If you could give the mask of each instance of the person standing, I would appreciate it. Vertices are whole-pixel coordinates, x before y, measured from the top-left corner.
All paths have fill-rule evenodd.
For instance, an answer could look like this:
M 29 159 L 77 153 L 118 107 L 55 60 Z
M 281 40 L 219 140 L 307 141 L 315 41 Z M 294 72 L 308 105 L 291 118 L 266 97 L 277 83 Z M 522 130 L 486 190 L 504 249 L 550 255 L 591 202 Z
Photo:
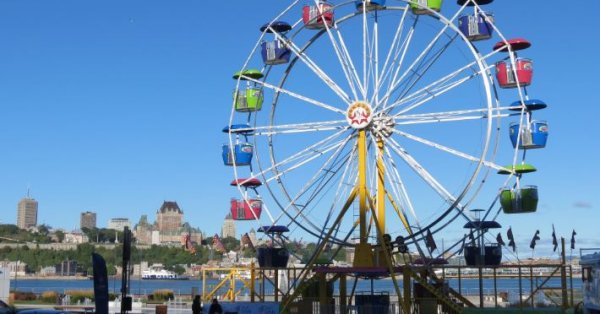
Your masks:
M 212 301 L 212 303 L 209 309 L 209 314 L 222 314 L 223 312 L 221 305 L 219 304 L 217 299 L 215 297 Z
M 200 295 L 196 295 L 193 301 L 192 306 L 192 310 L 193 314 L 201 314 L 202 312 L 202 308 L 200 299 Z

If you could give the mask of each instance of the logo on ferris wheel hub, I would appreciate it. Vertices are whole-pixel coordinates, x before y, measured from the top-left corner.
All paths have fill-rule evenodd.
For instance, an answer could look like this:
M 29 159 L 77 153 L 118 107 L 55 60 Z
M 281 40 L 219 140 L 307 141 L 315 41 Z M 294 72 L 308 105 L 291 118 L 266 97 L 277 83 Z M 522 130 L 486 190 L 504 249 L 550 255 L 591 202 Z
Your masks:
M 367 103 L 358 101 L 354 103 L 348 108 L 346 116 L 347 121 L 352 128 L 358 129 L 362 129 L 366 127 L 371 123 L 372 117 L 372 112 L 371 108 Z

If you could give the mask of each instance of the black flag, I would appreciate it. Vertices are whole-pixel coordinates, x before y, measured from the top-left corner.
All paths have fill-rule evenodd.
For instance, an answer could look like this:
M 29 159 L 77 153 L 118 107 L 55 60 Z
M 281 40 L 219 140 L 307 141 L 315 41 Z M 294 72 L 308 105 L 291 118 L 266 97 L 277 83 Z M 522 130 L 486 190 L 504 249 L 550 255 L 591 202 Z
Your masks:
M 575 249 L 575 235 L 577 235 L 576 231 L 573 229 L 572 233 L 571 242 L 571 249 Z
M 100 255 L 96 253 L 92 253 L 93 276 L 94 286 L 95 308 L 95 313 L 100 314 L 108 314 L 109 308 L 108 281 L 106 265 L 104 258 Z
M 530 248 L 533 249 L 534 249 L 536 245 L 536 241 L 539 240 L 540 240 L 539 233 L 541 232 L 538 230 L 537 229 L 530 243 Z
M 502 246 L 505 246 L 506 245 L 502 238 L 501 233 L 498 233 L 497 237 L 496 238 L 498 244 Z
M 553 252 L 556 252 L 558 246 L 558 242 L 556 237 L 554 225 L 552 225 L 552 230 L 553 228 L 552 235 L 552 240 L 553 248 Z
M 516 249 L 516 244 L 514 240 L 512 229 L 510 226 L 507 232 L 507 237 L 509 241 L 508 246 L 512 247 L 513 251 L 517 250 Z
M 426 245 L 428 249 L 432 252 L 437 248 L 437 246 L 433 238 L 432 234 L 428 228 L 425 240 Z

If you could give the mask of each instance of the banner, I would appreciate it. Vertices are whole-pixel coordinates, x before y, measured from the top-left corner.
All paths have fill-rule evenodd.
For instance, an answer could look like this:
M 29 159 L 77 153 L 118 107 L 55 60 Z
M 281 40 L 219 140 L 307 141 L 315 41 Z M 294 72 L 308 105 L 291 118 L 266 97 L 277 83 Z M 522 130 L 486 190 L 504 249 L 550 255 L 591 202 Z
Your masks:
M 96 253 L 92 253 L 93 273 L 94 286 L 95 308 L 95 314 L 108 314 L 108 305 L 109 301 L 108 290 L 108 282 L 106 264 L 104 258 L 100 255 Z

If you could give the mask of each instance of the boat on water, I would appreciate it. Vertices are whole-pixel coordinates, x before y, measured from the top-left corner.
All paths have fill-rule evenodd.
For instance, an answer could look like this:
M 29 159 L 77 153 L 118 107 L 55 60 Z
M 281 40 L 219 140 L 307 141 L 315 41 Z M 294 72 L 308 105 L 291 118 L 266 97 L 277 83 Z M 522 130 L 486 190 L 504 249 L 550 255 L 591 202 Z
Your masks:
M 148 270 L 144 270 L 141 275 L 141 279 L 146 280 L 189 280 L 189 277 L 185 276 L 181 276 L 171 271 L 165 269 L 160 266 L 151 266 Z

